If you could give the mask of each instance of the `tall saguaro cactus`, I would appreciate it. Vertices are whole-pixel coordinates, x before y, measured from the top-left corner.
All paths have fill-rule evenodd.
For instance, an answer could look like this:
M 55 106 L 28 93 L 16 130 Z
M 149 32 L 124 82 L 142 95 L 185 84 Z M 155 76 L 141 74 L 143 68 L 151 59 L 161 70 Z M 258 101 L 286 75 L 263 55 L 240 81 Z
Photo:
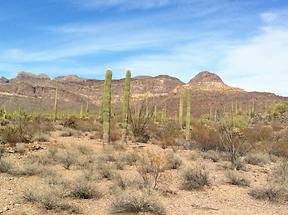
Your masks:
M 186 135 L 186 139 L 188 142 L 191 138 L 190 130 L 191 126 L 191 89 L 190 87 L 187 91 L 187 105 L 186 120 L 186 132 L 185 137 Z
M 130 94 L 130 87 L 131 75 L 131 71 L 129 70 L 127 70 L 126 75 L 124 89 L 123 101 L 122 114 L 122 119 L 123 137 L 124 141 L 126 141 L 127 136 L 128 120 L 129 112 Z
M 58 80 L 56 83 L 55 95 L 54 102 L 54 121 L 56 121 L 58 117 L 58 104 L 59 90 L 60 86 Z
M 183 96 L 181 93 L 179 100 L 179 125 L 182 130 L 183 124 Z
M 110 69 L 109 68 L 106 72 L 105 82 L 104 83 L 103 102 L 102 116 L 103 120 L 103 142 L 106 143 L 110 143 L 110 126 L 111 108 L 111 88 L 112 74 L 112 70 Z

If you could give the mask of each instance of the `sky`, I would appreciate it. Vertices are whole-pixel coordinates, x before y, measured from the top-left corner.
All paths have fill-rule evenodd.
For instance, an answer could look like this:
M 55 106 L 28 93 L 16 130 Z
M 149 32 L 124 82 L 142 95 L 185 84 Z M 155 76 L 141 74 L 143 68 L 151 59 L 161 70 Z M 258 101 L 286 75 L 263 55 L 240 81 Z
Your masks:
M 1 0 L 0 5 L 0 76 L 11 78 L 21 71 L 27 71 L 38 74 L 45 73 L 52 77 L 64 75 L 75 74 L 81 77 L 103 79 L 106 68 L 112 68 L 114 78 L 122 78 L 129 67 L 132 71 L 133 76 L 140 75 L 155 75 L 166 74 L 176 77 L 183 81 L 187 82 L 200 71 L 210 71 L 219 75 L 227 84 L 239 87 L 249 91 L 265 91 L 288 97 L 288 0 L 282 0 L 110 0 L 13 0 L 5 1 Z

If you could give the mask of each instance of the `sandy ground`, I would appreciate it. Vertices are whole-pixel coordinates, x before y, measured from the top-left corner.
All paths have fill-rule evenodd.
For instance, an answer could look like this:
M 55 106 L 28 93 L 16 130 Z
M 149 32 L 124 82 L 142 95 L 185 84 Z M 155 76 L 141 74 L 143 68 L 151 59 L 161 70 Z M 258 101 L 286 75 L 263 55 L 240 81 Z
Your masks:
M 172 175 L 171 179 L 168 183 L 169 188 L 176 193 L 165 196 L 161 195 L 161 201 L 168 215 L 194 215 L 199 214 L 240 215 L 257 214 L 261 215 L 284 214 L 288 214 L 288 204 L 283 204 L 273 203 L 253 199 L 248 193 L 250 189 L 260 186 L 265 186 L 267 178 L 269 174 L 277 164 L 273 163 L 268 164 L 262 167 L 251 165 L 246 166 L 247 171 L 239 171 L 251 181 L 250 187 L 241 187 L 228 184 L 225 175 L 225 167 L 228 163 L 224 161 L 215 162 L 199 157 L 196 161 L 190 159 L 191 155 L 191 151 L 187 150 L 180 150 L 176 153 L 183 159 L 183 164 L 179 170 L 169 170 L 166 174 Z M 24 177 L 16 177 L 2 173 L 0 176 L 0 206 L 1 214 L 10 215 L 14 215 L 63 214 L 66 212 L 47 211 L 38 205 L 28 203 L 23 200 L 23 191 L 34 183 L 36 187 L 37 181 L 41 180 L 38 176 Z M 185 166 L 192 165 L 200 162 L 205 165 L 210 174 L 210 186 L 201 191 L 186 191 L 179 189 L 180 185 L 180 172 Z M 104 214 L 112 214 L 109 210 L 111 202 L 113 197 L 107 188 L 104 196 L 98 200 L 82 200 L 70 198 L 66 201 L 83 209 L 83 214 L 91 215 Z M 102 145 L 99 140 L 90 140 L 87 136 L 78 138 L 72 137 L 60 137 L 54 133 L 50 141 L 54 144 L 88 144 L 93 147 L 96 151 L 101 151 Z M 26 155 L 20 155 L 12 152 L 8 157 L 19 162 L 26 159 Z M 154 150 L 164 151 L 163 149 L 153 145 L 147 145 L 139 150 L 150 148 Z M 123 174 L 129 174 L 130 167 L 126 167 L 125 170 L 117 170 Z M 42 152 L 47 149 L 44 149 L 33 152 L 28 152 L 28 154 L 36 154 Z M 60 167 L 54 167 L 62 170 L 64 175 L 70 171 L 75 170 L 65 170 Z M 103 181 L 103 185 L 111 182 Z M 44 148 L 50 147 L 48 143 Z M 135 147 L 134 144 L 128 147 Z

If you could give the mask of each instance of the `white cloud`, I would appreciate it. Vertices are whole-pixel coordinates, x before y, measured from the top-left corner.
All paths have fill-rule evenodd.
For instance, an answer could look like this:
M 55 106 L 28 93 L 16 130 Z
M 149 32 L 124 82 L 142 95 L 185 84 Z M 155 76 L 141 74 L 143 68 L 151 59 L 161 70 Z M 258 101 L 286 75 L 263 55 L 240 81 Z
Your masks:
M 265 28 L 260 34 L 255 36 L 248 40 L 236 45 L 227 51 L 225 58 L 223 60 L 219 69 L 232 83 L 251 91 L 268 91 L 287 96 L 288 64 L 287 58 L 288 54 L 288 29 L 284 28 L 280 28 Z

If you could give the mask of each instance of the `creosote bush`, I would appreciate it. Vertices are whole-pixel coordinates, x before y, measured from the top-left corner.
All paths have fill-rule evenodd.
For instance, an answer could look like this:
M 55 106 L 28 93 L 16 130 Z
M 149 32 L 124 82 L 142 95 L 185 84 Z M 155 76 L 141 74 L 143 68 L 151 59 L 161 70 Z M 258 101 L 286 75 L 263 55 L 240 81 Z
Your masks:
M 169 153 L 166 156 L 166 161 L 167 163 L 166 168 L 169 169 L 180 169 L 178 168 L 182 165 L 182 161 L 180 157 L 175 153 L 171 153 L 173 152 Z
M 262 166 L 270 162 L 270 159 L 269 154 L 261 153 L 262 152 L 258 152 L 254 153 L 251 153 L 246 156 L 245 161 L 249 164 L 255 165 Z
M 76 198 L 83 199 L 90 199 L 94 198 L 97 199 L 101 198 L 102 194 L 94 184 L 86 180 L 80 179 L 82 180 L 76 180 L 74 184 L 72 185 L 71 196 Z
M 198 165 L 195 167 L 189 167 L 183 170 L 182 175 L 182 189 L 187 190 L 196 190 L 201 189 L 205 186 L 209 185 L 209 175 L 208 173 L 202 165 Z
M 131 214 L 146 213 L 158 215 L 164 215 L 166 214 L 165 210 L 161 204 L 157 199 L 157 198 L 151 195 L 146 191 L 142 191 L 133 190 L 129 191 L 126 191 L 122 192 L 116 196 L 112 203 L 111 208 L 112 213 L 119 214 Z
M 226 174 L 226 178 L 228 179 L 228 183 L 229 183 L 233 185 L 242 186 L 248 186 L 250 185 L 250 181 L 242 176 L 237 172 L 233 171 L 228 171 Z

